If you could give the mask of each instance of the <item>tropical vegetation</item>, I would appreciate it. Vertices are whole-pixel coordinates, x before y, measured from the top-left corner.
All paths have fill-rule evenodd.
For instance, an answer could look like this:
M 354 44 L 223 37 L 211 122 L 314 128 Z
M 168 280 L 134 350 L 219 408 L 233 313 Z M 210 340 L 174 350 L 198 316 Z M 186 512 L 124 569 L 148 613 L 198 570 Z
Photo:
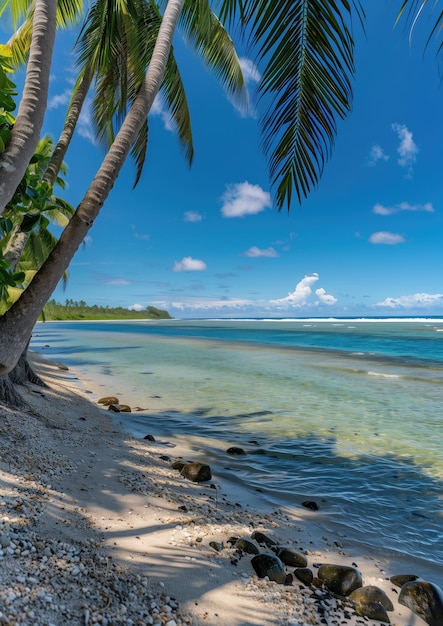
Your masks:
M 122 307 L 114 307 L 93 305 L 89 305 L 84 301 L 75 301 L 71 299 L 67 299 L 64 304 L 52 299 L 44 306 L 42 315 L 40 319 L 44 321 L 83 320 L 115 320 L 138 319 L 145 320 L 172 319 L 169 313 L 165 310 L 159 309 L 151 305 L 141 310 L 132 310 Z
M 47 230 L 45 201 L 53 203 L 53 189 L 88 91 L 95 90 L 94 115 L 98 136 L 109 144 L 108 150 L 91 184 L 57 241 L 31 262 L 32 281 L 25 282 L 26 272 L 20 272 L 3 256 L 0 260 L 0 275 L 6 295 L 15 287 L 22 292 L 0 317 L 0 377 L 11 372 L 26 349 L 35 322 L 98 215 L 129 153 L 136 159 L 136 183 L 142 172 L 148 136 L 148 115 L 157 94 L 161 91 L 176 123 L 177 134 L 191 163 L 193 151 L 190 116 L 172 42 L 178 28 L 232 96 L 245 101 L 246 89 L 234 44 L 228 33 L 242 34 L 250 57 L 260 66 L 262 76 L 258 89 L 262 135 L 276 207 L 289 209 L 294 196 L 300 203 L 317 184 L 334 143 L 337 120 L 349 114 L 352 101 L 351 81 L 354 73 L 354 42 L 352 30 L 365 20 L 361 0 L 219 0 L 217 16 L 209 0 L 94 0 L 85 12 L 82 0 L 0 0 L 0 14 L 9 7 L 17 27 L 5 50 L 0 85 L 0 237 L 11 238 L 15 228 L 26 232 L 29 210 L 15 201 L 17 190 L 31 188 L 24 182 L 37 151 L 46 107 L 56 26 L 66 27 L 84 19 L 76 49 L 79 72 L 62 134 L 45 168 L 37 168 L 40 180 L 33 183 L 43 195 L 31 211 L 31 230 L 38 224 L 44 228 L 27 252 Z M 18 110 L 14 120 L 14 89 L 7 75 L 13 63 L 26 62 L 26 77 Z M 412 22 L 427 6 L 429 0 L 405 0 L 400 3 L 399 16 L 406 14 Z M 439 13 L 432 34 L 439 33 L 443 13 Z M 14 220 L 7 213 L 15 202 Z

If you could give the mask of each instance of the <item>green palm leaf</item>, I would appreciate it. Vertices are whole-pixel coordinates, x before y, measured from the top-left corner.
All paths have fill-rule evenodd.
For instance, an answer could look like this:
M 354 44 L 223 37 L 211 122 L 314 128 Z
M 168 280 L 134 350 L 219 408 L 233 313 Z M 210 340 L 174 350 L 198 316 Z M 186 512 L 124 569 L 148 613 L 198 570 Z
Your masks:
M 337 118 L 344 118 L 350 110 L 352 99 L 351 78 L 354 74 L 353 53 L 354 43 L 351 30 L 353 14 L 362 21 L 363 13 L 359 0 L 283 0 L 276 2 L 261 0 L 223 0 L 221 18 L 232 21 L 239 13 L 243 28 L 248 34 L 248 43 L 258 63 L 264 65 L 259 91 L 261 102 L 266 108 L 261 124 L 264 152 L 268 156 L 271 182 L 276 188 L 276 201 L 279 211 L 285 203 L 289 209 L 294 188 L 299 202 L 316 186 L 334 144 Z
M 401 18 L 405 18 L 410 30 L 411 39 L 417 23 L 424 13 L 427 6 L 431 4 L 428 0 L 404 0 L 397 17 L 396 23 L 398 23 Z M 434 24 L 428 37 L 427 46 L 435 36 L 436 39 L 441 38 L 443 27 L 443 10 L 436 14 Z M 438 45 L 437 54 L 441 54 L 443 49 L 443 41 Z M 435 0 L 430 7 L 431 12 L 435 9 Z

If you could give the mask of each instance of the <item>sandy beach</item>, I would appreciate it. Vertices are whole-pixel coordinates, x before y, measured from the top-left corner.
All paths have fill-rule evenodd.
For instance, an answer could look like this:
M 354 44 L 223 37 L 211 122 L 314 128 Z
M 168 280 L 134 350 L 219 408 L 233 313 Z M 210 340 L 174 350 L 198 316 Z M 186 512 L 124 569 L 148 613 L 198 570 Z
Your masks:
M 258 577 L 252 565 L 252 554 L 235 546 L 231 538 L 250 538 L 253 531 L 260 531 L 277 544 L 304 554 L 315 578 L 319 565 L 329 563 L 354 567 L 362 574 L 363 585 L 376 585 L 392 600 L 394 610 L 389 612 L 390 623 L 399 626 L 423 626 L 426 622 L 397 600 L 400 590 L 388 578 L 397 574 L 416 574 L 425 578 L 427 571 L 412 571 L 407 559 L 390 559 L 367 553 L 328 532 L 316 520 L 316 512 L 305 509 L 272 509 L 255 493 L 246 493 L 217 475 L 217 467 L 212 467 L 212 480 L 198 484 L 186 479 L 170 465 L 180 457 L 188 461 L 186 448 L 161 437 L 160 425 L 156 425 L 154 441 L 128 436 L 112 413 L 97 404 L 97 393 L 85 387 L 75 374 L 59 364 L 39 359 L 33 365 L 49 387 L 27 386 L 21 391 L 28 408 L 19 411 L 0 406 L 1 452 L 0 475 L 0 624 L 44 625 L 135 624 L 258 626 L 320 624 L 381 624 L 378 620 L 357 615 L 354 604 L 317 584 L 303 584 L 293 573 L 295 567 L 286 567 L 288 585 Z M 256 542 L 260 552 L 274 553 Z

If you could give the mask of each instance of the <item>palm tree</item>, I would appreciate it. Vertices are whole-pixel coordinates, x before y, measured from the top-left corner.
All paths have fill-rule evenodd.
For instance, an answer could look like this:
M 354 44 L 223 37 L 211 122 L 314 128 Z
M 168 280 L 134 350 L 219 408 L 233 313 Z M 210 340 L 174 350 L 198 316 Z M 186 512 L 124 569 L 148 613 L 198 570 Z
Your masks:
M 81 0 L 64 0 L 57 4 L 57 0 L 36 0 L 32 5 L 32 35 L 23 94 L 9 141 L 2 155 L 0 163 L 0 216 L 14 194 L 34 153 L 38 143 L 46 109 L 52 54 L 54 44 L 57 19 L 57 11 L 62 20 L 73 20 L 79 15 L 83 4 Z M 25 5 L 31 6 L 30 2 L 13 3 L 14 16 L 18 17 L 21 8 Z M 4 9 L 8 2 L 3 2 L 0 8 Z
M 353 57 L 354 44 L 350 24 L 354 16 L 361 20 L 364 14 L 359 0 L 310 0 L 270 2 L 266 0 L 223 0 L 221 18 L 231 25 L 238 20 L 248 34 L 248 43 L 258 49 L 257 57 L 265 66 L 259 92 L 268 109 L 262 119 L 264 151 L 269 155 L 271 182 L 277 186 L 276 199 L 278 208 L 290 205 L 294 188 L 299 202 L 316 185 L 334 141 L 336 118 L 345 116 L 350 108 L 352 94 L 350 79 L 354 72 Z M 128 154 L 144 124 L 155 96 L 161 87 L 177 23 L 182 12 L 184 25 L 193 17 L 193 11 L 209 16 L 205 0 L 168 0 L 147 73 L 128 113 L 91 185 L 51 254 L 21 297 L 0 320 L 0 333 L 2 349 L 0 356 L 0 375 L 9 372 L 26 345 L 37 317 L 98 214 Z M 404 0 L 401 12 L 409 5 L 411 11 L 424 9 L 427 0 Z M 443 19 L 440 13 L 434 33 Z M 217 41 L 213 52 L 217 55 Z
M 183 0 L 169 0 L 158 32 L 148 70 L 131 107 L 115 139 L 84 198 L 78 207 L 75 214 L 63 232 L 58 243 L 21 297 L 5 314 L 0 320 L 1 328 L 0 333 L 5 332 L 9 337 L 2 345 L 2 353 L 0 363 L 0 374 L 7 374 L 20 356 L 21 352 L 26 346 L 36 319 L 61 277 L 59 270 L 63 267 L 62 274 L 86 235 L 113 185 L 126 158 L 144 124 L 155 97 L 161 88 L 171 50 L 172 40 L 183 6 Z M 221 39 L 212 37 L 214 31 L 219 31 L 219 22 L 215 20 L 207 2 L 200 0 L 197 11 L 194 3 L 188 2 L 183 14 L 183 22 L 189 33 L 194 34 L 195 42 L 204 51 L 205 46 L 209 52 L 208 57 L 216 67 L 229 88 L 235 93 L 239 89 L 238 74 L 224 60 L 224 55 L 220 55 L 214 43 Z M 194 28 L 196 24 L 203 24 L 206 30 Z

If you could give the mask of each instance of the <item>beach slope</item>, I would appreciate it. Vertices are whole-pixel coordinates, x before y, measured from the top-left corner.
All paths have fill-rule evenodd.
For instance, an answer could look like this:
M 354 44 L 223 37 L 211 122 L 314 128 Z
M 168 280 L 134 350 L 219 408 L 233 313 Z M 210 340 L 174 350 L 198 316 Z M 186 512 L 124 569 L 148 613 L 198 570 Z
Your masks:
M 156 441 L 134 439 L 126 433 L 110 413 L 96 404 L 96 399 L 69 370 L 57 364 L 39 359 L 33 365 L 49 387 L 27 386 L 21 391 L 28 408 L 19 411 L 0 406 L 0 624 L 44 625 L 137 624 L 258 626 L 320 624 L 380 624 L 357 615 L 352 604 L 316 586 L 304 584 L 291 573 L 285 585 L 258 578 L 252 566 L 252 553 L 234 546 L 235 537 L 249 539 L 254 531 L 260 531 L 277 543 L 304 554 L 314 575 L 322 562 L 358 567 L 365 585 L 376 585 L 387 593 L 394 605 L 389 622 L 398 626 L 421 626 L 426 623 L 397 601 L 399 591 L 389 580 L 389 575 L 409 573 L 402 564 L 386 561 L 348 549 L 337 537 L 323 535 L 309 511 L 272 510 L 264 504 L 260 506 L 257 494 L 243 494 L 218 479 L 216 467 L 211 481 L 199 484 L 187 480 L 170 465 L 183 454 L 175 445 L 156 436 Z M 273 552 L 260 545 L 260 552 Z

